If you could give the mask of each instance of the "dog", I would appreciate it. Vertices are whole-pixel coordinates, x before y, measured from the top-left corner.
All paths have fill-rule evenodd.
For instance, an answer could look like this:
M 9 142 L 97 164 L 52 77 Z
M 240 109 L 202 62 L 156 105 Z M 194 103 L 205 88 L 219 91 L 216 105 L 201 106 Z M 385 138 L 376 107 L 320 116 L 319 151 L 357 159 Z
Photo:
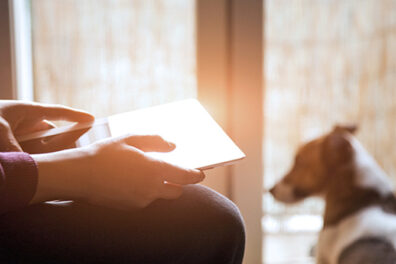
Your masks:
M 387 176 L 374 159 L 364 148 L 354 135 L 357 129 L 356 125 L 347 125 L 345 126 L 337 126 L 329 133 L 313 140 L 300 147 L 296 155 L 292 168 L 270 191 L 276 200 L 289 204 L 298 202 L 310 196 L 319 196 L 325 199 L 325 209 L 323 219 L 323 227 L 319 235 L 319 240 L 317 245 L 316 262 L 322 264 L 396 264 L 396 200 L 389 180 Z

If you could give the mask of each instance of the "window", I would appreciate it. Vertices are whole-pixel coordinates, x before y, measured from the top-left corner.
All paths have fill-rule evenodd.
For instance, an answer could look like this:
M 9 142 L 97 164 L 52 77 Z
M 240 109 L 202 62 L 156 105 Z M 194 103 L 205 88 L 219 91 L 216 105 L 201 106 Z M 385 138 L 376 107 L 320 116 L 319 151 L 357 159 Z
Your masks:
M 394 104 L 396 93 L 394 85 L 396 81 L 396 37 L 396 1 L 289 1 L 267 0 L 265 8 L 265 71 L 264 75 L 266 91 L 265 99 L 264 166 L 264 189 L 269 188 L 289 169 L 298 145 L 331 129 L 334 124 L 340 122 L 355 122 L 360 126 L 357 136 L 390 176 L 395 180 L 396 164 L 396 149 L 393 144 L 396 131 L 396 111 Z M 317 232 L 321 227 L 322 204 L 317 200 L 309 200 L 298 206 L 288 207 L 275 202 L 268 193 L 263 194 L 264 263 L 310 263 L 309 251 L 316 241 Z

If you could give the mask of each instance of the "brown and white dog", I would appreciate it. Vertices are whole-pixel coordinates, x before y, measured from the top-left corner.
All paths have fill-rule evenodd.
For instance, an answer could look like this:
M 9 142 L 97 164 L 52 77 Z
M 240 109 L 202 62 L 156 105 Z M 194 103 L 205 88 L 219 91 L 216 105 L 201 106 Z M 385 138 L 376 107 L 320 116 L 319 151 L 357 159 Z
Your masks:
M 320 233 L 317 249 L 317 263 L 336 264 L 359 264 L 378 263 L 385 264 L 396 263 L 396 200 L 386 174 L 353 135 L 356 130 L 356 126 L 336 126 L 333 131 L 302 146 L 298 151 L 292 168 L 270 191 L 276 199 L 285 203 L 295 203 L 309 196 L 318 195 L 325 199 L 325 207 L 323 228 Z

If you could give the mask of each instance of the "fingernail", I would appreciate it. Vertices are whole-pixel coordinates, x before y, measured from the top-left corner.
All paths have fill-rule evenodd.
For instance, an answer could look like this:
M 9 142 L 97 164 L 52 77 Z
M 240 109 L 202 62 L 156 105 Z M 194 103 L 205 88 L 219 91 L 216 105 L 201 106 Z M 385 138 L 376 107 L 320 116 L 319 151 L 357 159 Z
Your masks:
M 200 180 L 198 181 L 203 181 L 205 178 L 205 174 L 202 172 L 201 172 L 198 178 Z
M 169 147 L 171 148 L 175 148 L 176 146 L 174 143 L 168 142 Z

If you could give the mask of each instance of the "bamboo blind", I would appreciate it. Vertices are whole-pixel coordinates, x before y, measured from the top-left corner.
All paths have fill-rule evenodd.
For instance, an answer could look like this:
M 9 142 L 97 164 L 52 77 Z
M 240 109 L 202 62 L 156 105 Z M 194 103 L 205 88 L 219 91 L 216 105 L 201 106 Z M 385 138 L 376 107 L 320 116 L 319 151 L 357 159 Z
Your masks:
M 360 126 L 358 137 L 394 181 L 396 181 L 396 16 L 396 0 L 336 0 L 332 1 L 310 0 L 267 0 L 265 20 L 265 71 L 264 75 L 266 86 L 265 106 L 264 163 L 264 188 L 270 187 L 289 169 L 296 149 L 302 142 L 328 131 L 335 124 L 341 122 L 355 122 Z M 264 195 L 264 210 L 273 214 L 320 212 L 321 205 L 315 201 L 309 201 L 298 207 L 285 207 L 274 202 L 270 195 Z
M 33 60 L 35 97 L 37 101 L 63 104 L 88 110 L 99 116 L 104 116 L 118 112 L 127 111 L 137 108 L 196 96 L 195 55 L 195 0 L 31 0 L 33 41 Z

